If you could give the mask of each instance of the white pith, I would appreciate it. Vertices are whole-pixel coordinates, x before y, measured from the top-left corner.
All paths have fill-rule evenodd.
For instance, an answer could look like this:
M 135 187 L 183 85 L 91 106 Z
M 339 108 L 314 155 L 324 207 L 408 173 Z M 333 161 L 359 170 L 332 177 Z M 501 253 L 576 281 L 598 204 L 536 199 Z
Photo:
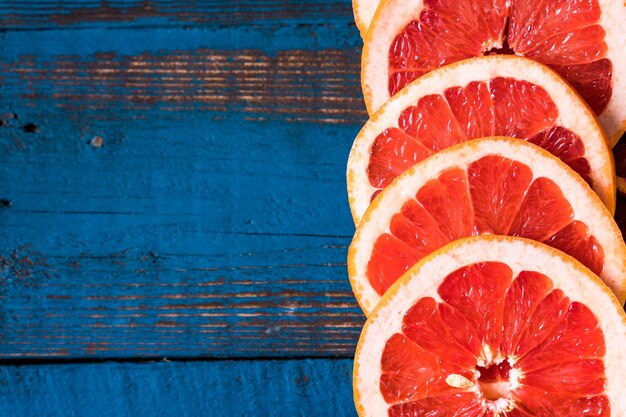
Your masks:
M 451 374 L 446 377 L 446 383 L 452 387 L 464 389 L 469 392 L 473 392 L 478 396 L 482 398 L 482 402 L 484 406 L 495 411 L 510 411 L 515 404 L 512 395 L 512 391 L 519 386 L 519 371 L 512 367 L 509 373 L 509 379 L 506 381 L 501 381 L 494 384 L 501 386 L 503 392 L 498 399 L 489 399 L 484 395 L 483 388 L 479 379 L 481 375 L 479 370 L 475 369 L 472 370 L 473 380 L 468 379 L 461 375 L 455 374 Z M 506 360 L 511 366 L 514 362 L 506 358 L 501 358 L 497 360 L 486 362 L 482 359 L 478 357 L 477 366 L 485 367 L 490 364 L 498 364 Z
M 605 337 L 606 353 L 604 357 L 606 377 L 605 393 L 611 401 L 611 415 L 620 416 L 626 415 L 626 398 L 623 394 L 622 376 L 626 370 L 626 316 L 616 298 L 602 284 L 597 277 L 572 258 L 537 242 L 511 237 L 492 236 L 470 238 L 456 241 L 430 255 L 412 268 L 392 286 L 366 322 L 359 340 L 355 357 L 353 382 L 355 403 L 360 417 L 378 417 L 387 414 L 388 405 L 380 394 L 381 362 L 382 353 L 387 341 L 393 334 L 402 332 L 402 319 L 410 307 L 423 297 L 431 297 L 441 303 L 437 289 L 445 277 L 461 267 L 475 263 L 492 261 L 505 263 L 512 269 L 514 277 L 522 271 L 536 271 L 550 277 L 555 288 L 561 289 L 570 299 L 584 304 L 593 312 Z M 513 390 L 521 384 L 519 375 L 512 364 L 509 381 Z M 507 408 L 512 404 L 504 398 L 500 403 L 495 403 L 490 407 Z M 478 387 L 474 385 L 467 390 L 477 392 Z
M 496 77 L 507 77 L 527 81 L 543 87 L 560 111 L 556 123 L 578 135 L 585 145 L 585 156 L 589 162 L 594 190 L 613 214 L 615 207 L 615 174 L 612 154 L 602 130 L 592 112 L 569 86 L 554 72 L 543 65 L 522 57 L 501 55 L 475 58 L 463 61 L 437 69 L 416 80 L 391 99 L 368 120 L 355 139 L 349 156 L 347 172 L 349 200 L 354 222 L 357 226 L 370 203 L 371 195 L 378 189 L 371 185 L 367 175 L 371 147 L 378 134 L 387 128 L 398 127 L 398 118 L 402 111 L 409 106 L 416 104 L 420 98 L 430 94 L 441 94 L 448 88 L 455 86 L 465 86 L 473 81 L 488 81 Z
M 604 112 L 599 115 L 598 118 L 604 129 L 609 140 L 611 147 L 617 143 L 620 137 L 624 133 L 626 126 L 626 37 L 624 34 L 626 30 L 626 4 L 621 0 L 598 0 L 602 11 L 600 22 L 605 31 L 605 41 L 609 47 L 607 57 L 613 64 L 613 86 L 612 95 L 608 105 Z
M 367 316 L 381 299 L 367 279 L 367 266 L 376 239 L 383 233 L 389 233 L 390 218 L 398 212 L 407 200 L 414 199 L 417 192 L 426 182 L 437 177 L 444 171 L 450 168 L 466 169 L 469 164 L 487 155 L 499 155 L 525 164 L 533 171 L 533 178 L 546 177 L 558 184 L 571 206 L 574 214 L 573 220 L 581 220 L 587 225 L 591 234 L 598 240 L 604 251 L 604 266 L 600 277 L 617 295 L 622 303 L 626 297 L 626 249 L 618 227 L 610 214 L 597 197 L 578 175 L 572 175 L 572 171 L 559 160 L 540 148 L 520 140 L 494 137 L 468 141 L 437 153 L 415 165 L 397 178 L 394 182 L 381 193 L 367 210 L 357 228 L 348 252 L 348 270 L 351 284 L 358 302 Z
M 423 0 L 385 0 L 380 3 L 372 20 L 367 34 L 364 38 L 364 45 L 362 59 L 362 85 L 368 111 L 371 115 L 389 99 L 388 84 L 389 75 L 388 66 L 388 55 L 391 44 L 399 32 L 410 22 L 419 16 L 424 7 Z M 621 0 L 598 0 L 602 12 L 599 23 L 605 29 L 605 41 L 608 47 L 607 58 L 613 62 L 613 86 L 612 95 L 606 109 L 599 115 L 599 119 L 607 135 L 611 146 L 615 144 L 626 128 L 626 37 L 623 33 L 626 29 L 626 7 Z
M 355 21 L 362 37 L 364 37 L 368 29 L 376 10 L 380 2 L 379 0 L 353 0 L 353 10 Z

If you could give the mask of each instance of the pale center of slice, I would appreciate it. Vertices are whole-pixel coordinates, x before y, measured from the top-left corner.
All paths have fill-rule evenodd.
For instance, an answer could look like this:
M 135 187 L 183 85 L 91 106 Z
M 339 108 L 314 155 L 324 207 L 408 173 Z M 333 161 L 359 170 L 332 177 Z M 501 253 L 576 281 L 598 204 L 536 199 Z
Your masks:
M 513 408 L 514 404 L 511 393 L 516 384 L 515 377 L 516 373 L 509 361 L 505 359 L 497 363 L 495 362 L 485 366 L 477 366 L 475 370 L 479 373 L 478 382 L 478 386 L 488 408 L 497 412 L 504 411 L 509 411 Z

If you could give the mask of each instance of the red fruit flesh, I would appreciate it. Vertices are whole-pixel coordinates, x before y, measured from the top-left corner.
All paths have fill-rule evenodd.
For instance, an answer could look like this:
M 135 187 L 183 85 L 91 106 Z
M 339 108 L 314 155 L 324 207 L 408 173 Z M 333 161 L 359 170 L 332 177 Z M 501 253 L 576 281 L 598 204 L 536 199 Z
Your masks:
M 544 241 L 559 230 L 563 228 L 571 222 L 573 218 L 573 211 L 569 203 L 563 194 L 559 186 L 552 181 L 546 178 L 537 178 L 530 186 L 527 191 L 519 211 L 516 216 L 509 231 L 511 235 L 523 237 L 540 241 Z
M 384 131 L 377 137 L 372 145 L 370 163 L 367 169 L 369 179 L 371 184 L 378 188 L 384 188 L 390 184 L 394 179 L 413 165 L 431 155 L 432 151 L 428 149 L 413 137 L 408 135 L 398 128 L 389 128 Z
M 495 129 L 496 135 L 500 135 L 521 138 L 527 138 L 549 127 L 553 126 L 558 116 L 558 109 L 544 89 L 527 81 L 498 77 L 490 81 L 490 89 L 492 93 L 496 124 Z
M 565 128 L 556 124 L 558 113 L 556 106 L 543 88 L 525 81 L 502 77 L 496 77 L 487 82 L 472 82 L 463 87 L 457 86 L 446 89 L 443 93 L 424 96 L 414 105 L 403 110 L 398 120 L 398 127 L 389 127 L 378 135 L 371 146 L 367 173 L 370 184 L 377 189 L 385 188 L 398 176 L 416 163 L 436 152 L 464 141 L 481 137 L 500 135 L 524 139 L 545 149 L 562 160 L 578 173 L 591 185 L 591 168 L 586 158 L 584 145 L 579 136 Z
M 593 183 L 590 177 L 591 169 L 589 163 L 585 157 L 585 150 L 582 141 L 578 135 L 560 126 L 547 128 L 532 136 L 527 139 L 529 142 L 541 147 L 560 159 L 576 172 L 592 187 Z
M 464 330 L 469 332 L 465 335 L 469 340 L 460 343 L 448 330 L 435 300 L 431 298 L 423 298 L 414 305 L 405 315 L 403 325 L 403 333 L 415 343 L 445 361 L 465 367 L 475 364 L 480 346 L 480 338 L 474 327 L 465 320 L 462 321 Z
M 515 215 L 519 210 L 523 200 L 525 192 L 528 188 L 532 179 L 532 171 L 525 165 L 496 155 L 486 157 L 472 163 L 468 168 L 468 176 L 469 188 L 474 209 L 476 226 L 478 233 L 507 234 Z
M 545 177 L 533 178 L 531 169 L 522 163 L 496 155 L 488 155 L 469 164 L 467 170 L 459 168 L 448 169 L 422 186 L 416 194 L 416 199 L 407 200 L 400 211 L 392 216 L 390 223 L 390 233 L 381 235 L 375 243 L 367 268 L 367 277 L 379 296 L 415 263 L 428 254 L 451 241 L 459 238 L 482 234 L 499 234 L 525 237 L 543 242 L 573 256 L 597 274 L 602 273 L 604 262 L 604 250 L 596 238 L 590 233 L 586 224 L 574 218 L 572 207 L 557 184 Z M 568 145 L 563 147 L 565 153 L 574 147 Z
M 582 222 L 578 221 L 574 221 L 563 228 L 548 239 L 543 242 L 558 249 L 576 258 L 593 272 L 598 275 L 602 273 L 603 267 L 604 251 L 595 237 L 590 234 L 586 225 Z
M 436 249 L 448 243 L 450 239 L 442 233 L 435 221 L 424 207 L 414 200 L 409 200 L 404 205 L 399 213 L 394 216 L 391 221 L 390 228 L 391 233 L 419 252 L 420 258 L 430 253 Z
M 393 235 L 387 234 L 383 234 L 376 240 L 372 254 L 368 263 L 368 278 L 370 283 L 377 293 L 381 295 L 394 283 L 396 279 L 404 273 L 422 257 L 420 253 Z
M 503 0 L 425 0 L 420 15 L 397 34 L 389 49 L 389 92 L 392 97 L 414 79 L 436 68 L 465 58 L 507 51 L 529 57 L 552 67 L 574 86 L 598 115 L 605 109 L 612 92 L 612 63 L 606 58 L 607 52 L 604 29 L 598 25 L 601 11 L 597 0 L 537 0 L 531 1 L 513 0 L 508 2 Z
M 428 95 L 420 99 L 416 106 L 412 106 L 405 109 L 400 116 L 398 122 L 399 126 L 410 136 L 418 138 L 423 145 L 435 152 L 446 148 L 467 140 L 468 139 L 461 127 L 458 123 L 444 97 L 440 95 Z
M 604 391 L 605 372 L 603 359 L 605 354 L 604 336 L 593 313 L 583 304 L 571 301 L 559 290 L 553 290 L 551 278 L 533 271 L 523 271 L 514 278 L 508 265 L 496 262 L 468 265 L 447 276 L 438 289 L 441 303 L 429 297 L 419 299 L 404 316 L 402 332 L 395 334 L 387 341 L 381 361 L 382 374 L 380 388 L 384 399 L 389 405 L 388 416 L 495 416 L 497 408 L 505 404 L 507 415 L 520 417 L 542 415 L 558 417 L 587 416 L 610 416 L 610 406 Z M 463 387 L 447 380 L 451 374 L 468 382 Z M 443 310 L 449 319 L 454 314 L 462 320 L 444 319 Z
M 443 173 L 436 179 L 430 181 L 419 190 L 416 196 L 417 201 L 421 204 L 432 217 L 439 227 L 439 228 L 451 241 L 462 237 L 472 235 L 473 231 L 473 213 L 468 188 L 465 171 L 460 169 L 450 169 Z M 455 210 L 450 210 L 452 206 Z

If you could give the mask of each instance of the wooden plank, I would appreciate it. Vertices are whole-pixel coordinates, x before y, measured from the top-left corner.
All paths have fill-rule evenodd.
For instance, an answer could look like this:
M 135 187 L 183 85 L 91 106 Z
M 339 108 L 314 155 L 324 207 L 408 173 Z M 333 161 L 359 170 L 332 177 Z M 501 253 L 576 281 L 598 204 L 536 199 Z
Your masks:
M 206 245 L 202 243 L 202 234 L 198 233 L 188 243 L 185 236 L 177 235 L 171 249 L 196 243 L 199 247 L 196 253 L 182 255 L 145 251 L 152 246 L 148 240 L 135 242 L 138 248 L 116 253 L 82 253 L 80 248 L 66 248 L 52 237 L 51 244 L 18 248 L 2 259 L 6 273 L 0 283 L 1 311 L 0 353 L 4 357 L 158 357 L 163 356 L 256 357 L 351 356 L 364 319 L 354 300 L 345 276 L 344 262 L 333 262 L 336 256 L 345 259 L 345 244 L 336 239 L 293 237 L 207 235 Z M 72 255 L 49 256 L 42 252 L 56 244 Z M 82 225 L 77 224 L 78 237 L 106 240 L 104 236 L 81 234 Z M 51 229 L 56 233 L 58 217 L 52 216 Z M 111 229 L 124 229 L 111 221 Z M 167 237 L 162 237 L 159 244 L 166 245 Z
M 352 18 L 352 7 L 350 1 L 332 0 L 279 0 L 268 2 L 249 0 L 230 2 L 211 0 L 196 2 L 172 0 L 73 0 L 58 2 L 39 0 L 25 2 L 18 0 L 5 0 L 0 5 L 0 27 L 25 29 L 59 27 L 83 27 L 91 25 L 105 24 L 111 26 L 144 27 L 148 25 L 170 26 L 175 25 L 199 26 L 236 25 L 262 25 L 290 20 L 300 24 L 332 22 L 338 20 L 346 21 Z
M 351 356 L 363 321 L 348 284 L 345 263 L 346 251 L 353 231 L 345 189 L 345 165 L 351 143 L 365 117 L 356 75 L 358 34 L 344 25 L 338 42 L 327 36 L 330 27 L 315 28 L 315 36 L 304 35 L 304 29 L 295 24 L 275 33 L 257 29 L 82 29 L 2 32 L 0 46 L 0 238 L 0 356 L 6 358 L 70 358 L 318 356 Z
M 178 119 L 180 113 L 194 112 L 199 117 L 221 118 L 227 115 L 258 121 L 273 120 L 357 125 L 366 119 L 366 114 L 360 91 L 360 57 L 358 33 L 345 27 L 336 28 L 338 33 L 331 36 L 333 28 L 323 27 L 314 30 L 296 25 L 273 32 L 256 29 L 123 29 L 114 31 L 90 29 L 27 32 L 11 31 L 0 34 L 0 82 L 2 89 L 3 113 L 17 113 L 23 120 L 22 108 L 56 108 L 63 117 L 76 120 L 83 124 L 92 119 L 119 122 L 140 119 L 168 117 Z M 45 121 L 33 121 L 38 127 Z
M 3 183 L 1 198 L 9 202 L 0 213 L 1 257 L 4 270 L 0 291 L 2 297 L 0 351 L 4 357 L 46 357 L 191 355 L 226 356 L 286 355 L 303 356 L 351 355 L 363 319 L 352 298 L 345 271 L 346 250 L 353 229 L 347 205 L 344 178 L 345 160 L 355 128 L 329 125 L 313 129 L 307 124 L 206 121 L 193 125 L 184 118 L 165 129 L 158 121 L 151 125 L 109 125 L 112 132 L 119 128 L 123 137 L 103 135 L 103 145 L 96 147 L 90 136 L 45 124 L 39 132 L 28 133 L 19 128 L 6 127 L 8 152 L 3 155 L 0 170 Z
M 33 416 L 60 417 L 74 416 L 91 417 L 180 416 L 283 416 L 288 417 L 357 416 L 352 400 L 351 377 L 351 360 L 302 360 L 298 361 L 262 361 L 161 363 L 118 363 L 21 366 L 6 366 L 0 369 L 0 416 L 29 417 Z

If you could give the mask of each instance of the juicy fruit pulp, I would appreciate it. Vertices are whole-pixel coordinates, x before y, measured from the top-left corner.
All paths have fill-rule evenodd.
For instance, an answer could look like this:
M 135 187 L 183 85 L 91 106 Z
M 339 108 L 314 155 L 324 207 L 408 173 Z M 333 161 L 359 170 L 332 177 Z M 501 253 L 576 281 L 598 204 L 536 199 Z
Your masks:
M 516 275 L 505 263 L 484 262 L 463 267 L 448 275 L 437 289 L 441 302 L 429 297 L 421 298 L 404 314 L 401 333 L 396 333 L 387 340 L 381 359 L 380 393 L 389 405 L 388 416 L 442 416 L 461 415 L 471 417 L 504 415 L 511 416 L 610 416 L 610 406 L 605 390 L 605 339 L 594 314 L 581 302 L 572 302 L 560 289 L 554 289 L 551 278 L 537 272 L 523 271 Z
M 541 87 L 526 81 L 503 77 L 495 77 L 489 81 L 472 82 L 465 86 L 457 86 L 446 89 L 443 94 L 433 94 L 422 97 L 416 104 L 403 110 L 398 120 L 398 127 L 387 128 L 377 136 L 370 149 L 370 158 L 367 170 L 369 182 L 374 188 L 383 189 L 405 170 L 433 153 L 453 145 L 475 138 L 500 135 L 524 139 L 547 150 L 567 164 L 592 186 L 589 163 L 585 157 L 585 146 L 578 135 L 557 124 L 559 110 L 546 91 Z M 378 190 L 372 195 L 372 199 L 377 195 Z
M 533 178 L 532 170 L 524 164 L 498 155 L 487 155 L 469 164 L 467 169 L 449 168 L 420 188 L 414 198 L 406 201 L 400 211 L 391 218 L 389 233 L 383 233 L 375 241 L 367 267 L 367 278 L 376 292 L 381 295 L 407 270 L 423 257 L 451 241 L 468 236 L 488 234 L 519 236 L 543 242 L 573 256 L 599 276 L 604 266 L 604 252 L 602 247 L 583 222 L 574 219 L 573 209 L 557 184 L 545 177 Z
M 597 0 L 494 0 L 490 1 L 460 0 L 424 0 L 424 6 L 418 18 L 412 21 L 396 36 L 389 49 L 389 92 L 391 96 L 418 77 L 440 66 L 467 58 L 492 53 L 513 53 L 531 58 L 549 66 L 565 78 L 582 96 L 596 114 L 600 114 L 606 107 L 612 92 L 612 63 L 607 57 L 607 48 L 604 29 L 598 24 L 601 11 Z

